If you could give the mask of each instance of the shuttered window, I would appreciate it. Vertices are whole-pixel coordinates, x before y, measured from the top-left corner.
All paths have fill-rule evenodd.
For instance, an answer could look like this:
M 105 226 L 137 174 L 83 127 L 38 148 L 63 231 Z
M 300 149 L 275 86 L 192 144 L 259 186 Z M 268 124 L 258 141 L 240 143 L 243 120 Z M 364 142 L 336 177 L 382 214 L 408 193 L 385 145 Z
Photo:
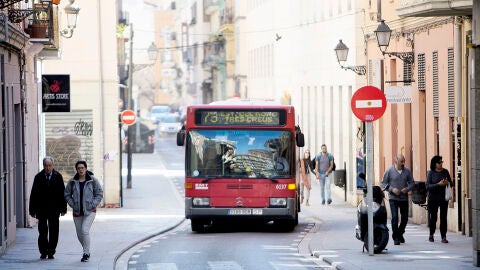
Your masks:
M 403 77 L 404 85 L 411 85 L 412 77 L 412 68 L 413 64 L 412 63 L 408 63 L 404 61 L 403 64 Z
M 455 117 L 455 99 L 454 78 L 454 53 L 453 48 L 449 48 L 448 51 L 448 106 L 449 116 L 451 117 Z
M 417 55 L 418 69 L 418 90 L 420 91 L 424 91 L 426 90 L 425 77 L 425 54 L 423 53 Z
M 432 56 L 432 71 L 433 99 L 433 116 L 435 117 L 439 117 L 439 107 L 438 90 L 439 85 L 438 80 L 438 53 L 439 52 L 435 51 Z

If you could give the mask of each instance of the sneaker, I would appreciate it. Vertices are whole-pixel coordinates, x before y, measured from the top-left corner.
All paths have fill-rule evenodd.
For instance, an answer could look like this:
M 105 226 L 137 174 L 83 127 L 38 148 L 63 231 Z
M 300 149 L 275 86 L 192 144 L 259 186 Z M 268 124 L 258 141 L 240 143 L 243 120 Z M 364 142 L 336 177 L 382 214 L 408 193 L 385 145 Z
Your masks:
M 43 260 L 47 258 L 47 255 L 45 254 L 41 254 L 40 259 Z
M 394 245 L 400 245 L 400 241 L 396 239 L 394 241 Z
M 48 259 L 54 259 L 54 255 L 53 254 L 49 254 L 48 257 Z
M 449 242 L 446 238 L 442 238 L 441 242 L 444 243 L 449 243 Z
M 88 262 L 90 255 L 88 254 L 83 254 L 81 261 L 82 262 Z
M 325 200 L 322 200 L 322 205 L 326 204 L 325 203 Z
M 329 205 L 333 202 L 332 201 L 331 199 L 328 199 L 327 202 Z
M 434 238 L 431 234 L 431 236 L 429 236 L 429 242 L 434 242 Z
M 400 234 L 399 239 L 400 243 L 405 243 L 405 240 L 402 234 L 401 236 Z

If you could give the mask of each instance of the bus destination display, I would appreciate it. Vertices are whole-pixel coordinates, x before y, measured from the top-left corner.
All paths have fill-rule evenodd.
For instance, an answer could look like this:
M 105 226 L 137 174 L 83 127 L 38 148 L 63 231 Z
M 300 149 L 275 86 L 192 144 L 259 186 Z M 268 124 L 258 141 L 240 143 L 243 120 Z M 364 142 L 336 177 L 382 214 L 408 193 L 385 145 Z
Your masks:
M 280 111 L 216 111 L 202 110 L 200 113 L 200 125 L 250 125 L 273 126 L 281 125 L 281 122 L 285 122 L 280 120 Z

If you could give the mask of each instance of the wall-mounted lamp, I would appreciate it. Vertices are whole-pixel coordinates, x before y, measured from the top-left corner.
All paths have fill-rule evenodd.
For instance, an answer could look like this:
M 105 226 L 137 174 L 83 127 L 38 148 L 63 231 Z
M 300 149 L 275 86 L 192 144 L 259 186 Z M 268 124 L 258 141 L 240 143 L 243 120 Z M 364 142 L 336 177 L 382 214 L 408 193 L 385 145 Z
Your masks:
M 67 38 L 71 38 L 73 35 L 74 30 L 76 27 L 77 21 L 77 17 L 80 10 L 80 8 L 78 5 L 74 4 L 75 0 L 69 0 L 70 2 L 64 9 L 65 12 L 67 16 L 67 28 L 60 31 L 60 33 L 63 37 Z
M 156 60 L 158 56 L 158 49 L 155 45 L 153 41 L 149 47 L 148 47 L 147 51 L 149 59 L 153 61 L 157 61 Z
M 380 24 L 374 32 L 375 32 L 377 40 L 377 43 L 383 55 L 387 54 L 389 56 L 393 56 L 397 57 L 406 63 L 412 64 L 414 61 L 414 56 L 413 52 L 388 52 L 386 51 L 389 45 L 392 30 L 386 25 L 384 19 L 383 21 L 382 19 Z M 413 40 L 409 41 L 412 42 L 412 47 L 413 45 Z
M 358 75 L 365 75 L 366 73 L 366 66 L 362 65 L 363 66 L 344 66 L 345 61 L 346 62 L 348 54 L 349 48 L 341 41 L 343 40 L 339 40 L 339 42 L 335 48 L 335 51 L 338 63 L 339 63 L 342 69 L 348 70 L 348 69 L 353 71 Z

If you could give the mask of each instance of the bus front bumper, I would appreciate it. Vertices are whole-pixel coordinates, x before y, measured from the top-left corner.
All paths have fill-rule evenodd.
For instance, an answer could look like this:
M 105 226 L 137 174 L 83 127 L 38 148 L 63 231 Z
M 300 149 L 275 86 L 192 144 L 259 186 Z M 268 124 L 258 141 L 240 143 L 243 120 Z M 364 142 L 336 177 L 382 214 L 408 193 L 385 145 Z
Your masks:
M 243 207 L 193 207 L 192 198 L 185 198 L 185 216 L 187 219 L 194 218 L 208 218 L 212 219 L 235 218 L 247 218 L 271 220 L 278 219 L 295 219 L 297 214 L 296 205 L 296 200 L 293 198 L 288 198 L 286 207 L 278 208 L 265 208 Z

